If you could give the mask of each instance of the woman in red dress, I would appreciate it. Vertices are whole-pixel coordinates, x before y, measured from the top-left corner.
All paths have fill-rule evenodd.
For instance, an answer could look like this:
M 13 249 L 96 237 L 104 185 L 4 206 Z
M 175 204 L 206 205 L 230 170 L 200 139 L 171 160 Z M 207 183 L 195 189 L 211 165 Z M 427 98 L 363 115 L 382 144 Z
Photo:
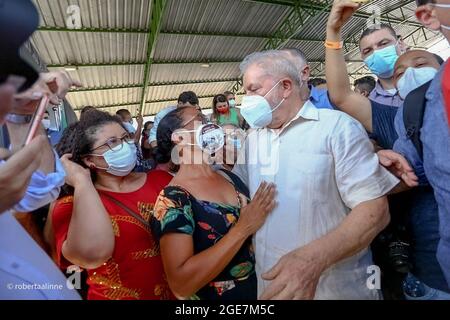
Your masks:
M 170 181 L 172 176 L 162 171 L 154 171 L 147 173 L 136 173 L 132 172 L 136 162 L 136 153 L 134 141 L 130 140 L 127 132 L 118 119 L 104 112 L 94 111 L 89 117 L 76 125 L 71 144 L 72 153 L 63 156 L 62 161 L 67 173 L 66 183 L 74 189 L 72 195 L 60 199 L 56 202 L 52 215 L 52 221 L 55 238 L 57 258 L 61 268 L 65 271 L 71 265 L 77 265 L 87 271 L 88 299 L 174 299 L 167 283 L 158 246 L 149 228 L 149 221 L 157 195 Z

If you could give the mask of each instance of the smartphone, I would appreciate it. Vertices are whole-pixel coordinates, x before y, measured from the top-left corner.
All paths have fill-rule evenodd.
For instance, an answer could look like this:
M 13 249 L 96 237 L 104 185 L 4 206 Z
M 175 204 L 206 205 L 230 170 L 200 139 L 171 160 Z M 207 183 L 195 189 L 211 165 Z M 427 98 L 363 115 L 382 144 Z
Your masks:
M 28 145 L 32 140 L 35 137 L 36 133 L 40 126 L 47 106 L 49 102 L 49 98 L 46 94 L 41 100 L 39 105 L 33 116 L 30 127 L 27 134 L 26 139 L 23 145 Z

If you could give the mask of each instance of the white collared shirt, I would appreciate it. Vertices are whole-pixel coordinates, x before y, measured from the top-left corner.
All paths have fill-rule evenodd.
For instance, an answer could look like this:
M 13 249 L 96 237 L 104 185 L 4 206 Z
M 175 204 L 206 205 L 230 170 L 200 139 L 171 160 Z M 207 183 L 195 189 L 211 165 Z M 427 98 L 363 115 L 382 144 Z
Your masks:
M 275 182 L 277 189 L 277 207 L 269 216 L 254 238 L 259 296 L 269 284 L 261 279 L 261 274 L 271 269 L 282 256 L 325 235 L 342 223 L 352 208 L 363 202 L 378 198 L 386 194 L 400 182 L 381 166 L 365 131 L 357 121 L 342 112 L 324 109 L 317 109 L 309 100 L 304 105 L 295 118 L 280 130 L 260 129 L 250 132 L 233 172 L 240 176 L 249 187 L 252 198 L 262 181 Z M 380 296 L 378 290 L 368 290 L 366 283 L 369 276 L 367 268 L 373 264 L 369 247 L 355 255 L 333 266 L 324 272 L 318 285 L 315 299 L 376 299 Z

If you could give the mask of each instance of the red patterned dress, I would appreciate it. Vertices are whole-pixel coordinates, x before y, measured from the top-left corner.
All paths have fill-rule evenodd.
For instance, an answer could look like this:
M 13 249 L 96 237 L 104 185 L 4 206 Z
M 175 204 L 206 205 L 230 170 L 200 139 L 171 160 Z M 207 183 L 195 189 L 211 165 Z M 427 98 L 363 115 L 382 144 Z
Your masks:
M 101 195 L 102 202 L 110 216 L 115 238 L 115 245 L 112 258 L 99 268 L 87 270 L 88 300 L 131 300 L 135 299 L 150 300 L 159 300 L 174 299 L 166 280 L 158 245 L 151 233 L 145 225 L 107 197 Z M 163 171 L 152 171 L 147 174 L 145 185 L 135 192 L 128 193 L 102 192 L 118 200 L 148 221 L 151 215 L 155 201 L 159 193 L 172 179 L 171 175 Z M 57 261 L 64 272 L 71 263 L 64 258 L 61 252 L 63 243 L 66 240 L 73 207 L 73 196 L 58 199 L 52 214 L 52 220 L 56 243 Z

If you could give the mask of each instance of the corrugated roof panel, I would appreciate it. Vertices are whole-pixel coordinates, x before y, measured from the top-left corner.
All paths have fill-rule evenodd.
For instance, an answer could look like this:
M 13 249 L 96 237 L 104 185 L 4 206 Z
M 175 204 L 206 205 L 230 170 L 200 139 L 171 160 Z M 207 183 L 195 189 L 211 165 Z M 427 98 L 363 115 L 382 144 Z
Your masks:
M 64 27 L 68 26 L 66 21 L 69 17 L 67 10 L 70 5 L 77 5 L 80 9 L 81 22 L 83 28 L 101 28 L 140 29 L 147 30 L 149 23 L 149 8 L 153 1 L 143 0 L 59 0 L 33 0 L 37 7 L 41 16 L 41 26 Z
M 122 62 L 131 61 L 146 61 L 146 51 L 147 35 L 143 34 L 117 33 L 99 33 L 77 32 L 66 32 L 41 31 L 33 33 L 32 42 L 43 59 L 48 64 L 71 64 L 96 63 Z
M 168 2 L 164 17 L 162 30 L 179 31 L 214 32 L 250 34 L 272 34 L 293 9 L 290 7 L 259 3 L 255 3 L 238 0 L 186 0 L 182 1 L 176 0 L 172 0 Z
M 230 88 L 235 82 L 219 82 L 217 83 L 191 84 L 177 85 L 169 85 L 150 87 L 148 90 L 147 101 L 150 101 L 166 99 L 177 99 L 180 94 L 185 91 L 191 91 L 195 92 L 198 96 L 213 95 L 222 93 Z
M 142 84 L 144 72 L 144 65 L 131 65 L 129 66 L 121 66 L 81 67 L 74 71 L 70 71 L 69 73 L 72 78 L 81 82 L 85 88 L 93 88 L 125 85 L 132 84 L 130 85 Z M 50 70 L 58 70 L 58 68 L 50 68 Z
M 201 67 L 201 64 L 155 64 L 151 66 L 150 77 L 150 83 L 162 83 L 169 82 L 190 81 L 228 79 L 238 78 L 240 74 L 239 67 L 239 63 L 212 63 L 209 68 Z
M 158 61 L 208 60 L 237 60 L 242 59 L 248 54 L 262 49 L 266 39 L 260 38 L 247 38 L 243 37 L 239 38 L 220 36 L 213 37 L 209 36 L 197 36 L 161 34 L 158 39 L 154 59 Z
M 116 105 L 117 104 L 130 103 L 130 104 L 134 103 L 139 102 L 141 96 L 142 88 L 129 88 L 127 89 L 119 89 L 103 90 L 84 92 L 69 92 L 66 99 L 70 102 L 74 109 L 82 108 L 87 105 L 98 106 Z

